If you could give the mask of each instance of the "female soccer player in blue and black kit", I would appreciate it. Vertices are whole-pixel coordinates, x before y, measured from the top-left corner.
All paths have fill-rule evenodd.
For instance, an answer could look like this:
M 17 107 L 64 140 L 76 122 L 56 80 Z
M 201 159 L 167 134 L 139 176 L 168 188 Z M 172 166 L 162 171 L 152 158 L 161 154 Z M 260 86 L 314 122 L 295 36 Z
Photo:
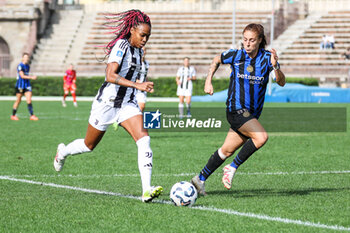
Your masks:
M 22 61 L 17 67 L 17 79 L 15 88 L 16 94 L 16 100 L 13 106 L 12 114 L 11 116 L 11 120 L 13 120 L 18 121 L 19 119 L 16 114 L 23 95 L 25 95 L 29 113 L 30 113 L 30 120 L 38 121 L 38 117 L 35 116 L 33 112 L 32 99 L 31 101 L 32 95 L 32 87 L 30 81 L 31 80 L 36 80 L 38 76 L 30 76 L 29 73 L 30 68 L 29 64 L 30 58 L 28 53 L 24 53 L 22 57 Z
M 227 158 L 233 155 L 236 150 L 242 146 L 242 148 L 235 158 L 232 163 L 225 166 L 222 181 L 226 188 L 230 189 L 232 184 L 232 180 L 237 169 L 241 165 L 256 151 L 266 143 L 268 136 L 265 130 L 258 120 L 263 107 L 266 89 L 270 73 L 273 72 L 276 78 L 276 82 L 281 86 L 285 86 L 285 77 L 279 66 L 276 50 L 272 49 L 269 51 L 265 50 L 266 42 L 263 25 L 258 24 L 248 24 L 243 31 L 243 48 L 239 50 L 233 49 L 224 52 L 213 59 L 205 84 L 204 91 L 211 95 L 213 94 L 212 77 L 221 64 L 230 64 L 232 72 L 231 73 L 227 99 L 226 104 L 227 119 L 230 125 L 230 129 L 222 146 L 211 156 L 206 165 L 202 170 L 199 175 L 193 177 L 191 181 L 195 186 L 200 194 L 205 195 L 205 181 Z

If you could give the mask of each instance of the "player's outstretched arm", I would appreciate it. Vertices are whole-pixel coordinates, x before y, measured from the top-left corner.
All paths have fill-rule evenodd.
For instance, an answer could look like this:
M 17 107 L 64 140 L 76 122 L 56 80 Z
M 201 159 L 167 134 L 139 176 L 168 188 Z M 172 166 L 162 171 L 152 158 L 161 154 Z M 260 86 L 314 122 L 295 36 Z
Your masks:
M 206 80 L 204 90 L 204 92 L 208 94 L 213 95 L 214 92 L 212 84 L 212 79 L 215 73 L 219 67 L 221 63 L 221 55 L 216 55 L 218 56 L 215 56 L 210 66 Z
M 116 73 L 118 69 L 119 65 L 118 63 L 114 62 L 107 64 L 106 73 L 106 81 L 112 83 L 127 87 L 130 87 L 138 89 L 142 91 L 153 92 L 153 82 L 147 82 L 139 83 L 133 82 L 122 77 Z

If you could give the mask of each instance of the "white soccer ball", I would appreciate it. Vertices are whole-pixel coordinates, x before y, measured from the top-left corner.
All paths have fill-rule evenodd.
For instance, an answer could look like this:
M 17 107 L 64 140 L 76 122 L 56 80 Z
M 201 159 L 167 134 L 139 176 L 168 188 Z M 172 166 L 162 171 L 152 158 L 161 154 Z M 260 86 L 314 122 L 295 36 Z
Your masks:
M 170 198 L 172 202 L 173 202 L 175 206 L 184 206 L 191 207 L 196 202 L 198 194 L 196 188 L 190 183 L 186 181 L 182 181 L 173 185 L 170 192 Z

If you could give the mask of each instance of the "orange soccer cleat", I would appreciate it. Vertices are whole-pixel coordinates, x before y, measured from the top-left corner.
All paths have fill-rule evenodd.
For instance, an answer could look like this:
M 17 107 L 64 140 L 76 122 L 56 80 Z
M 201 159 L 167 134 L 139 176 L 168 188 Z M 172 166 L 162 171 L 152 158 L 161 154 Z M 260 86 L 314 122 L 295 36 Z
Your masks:
M 39 120 L 38 117 L 37 117 L 34 115 L 33 114 L 30 118 L 30 120 L 34 121 L 38 121 Z
M 16 115 L 12 115 L 11 118 L 11 120 L 18 121 L 19 119 Z

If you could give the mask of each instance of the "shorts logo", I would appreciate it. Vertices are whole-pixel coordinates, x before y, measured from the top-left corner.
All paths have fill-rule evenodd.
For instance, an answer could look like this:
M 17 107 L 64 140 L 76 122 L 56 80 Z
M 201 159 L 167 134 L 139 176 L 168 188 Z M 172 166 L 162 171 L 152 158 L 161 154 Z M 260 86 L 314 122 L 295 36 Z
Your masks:
M 161 114 L 158 109 L 156 112 L 144 112 L 143 115 L 143 127 L 146 129 L 160 129 L 161 127 Z
M 96 118 L 95 125 L 98 125 L 99 122 Z
M 123 56 L 123 52 L 119 50 L 118 52 L 117 50 L 117 55 L 118 57 L 122 57 Z
M 245 117 L 249 117 L 250 115 L 250 113 L 246 111 L 246 112 L 243 113 L 244 118 Z

